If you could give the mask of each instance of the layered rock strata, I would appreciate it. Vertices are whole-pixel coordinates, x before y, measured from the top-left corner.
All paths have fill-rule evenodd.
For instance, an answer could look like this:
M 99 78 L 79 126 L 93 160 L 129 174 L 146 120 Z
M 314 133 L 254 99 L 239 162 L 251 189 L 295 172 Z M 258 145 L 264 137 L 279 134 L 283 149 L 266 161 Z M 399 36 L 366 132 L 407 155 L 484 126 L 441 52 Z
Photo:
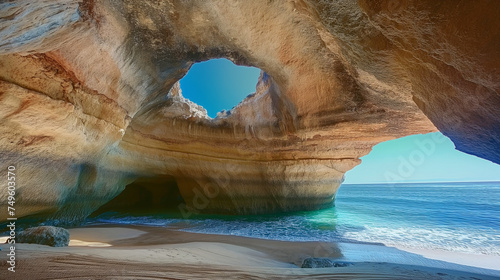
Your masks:
M 177 206 L 186 214 L 208 212 L 241 214 L 314 209 L 330 206 L 345 172 L 355 167 L 376 143 L 408 135 L 437 130 L 422 111 L 463 150 L 500 162 L 497 152 L 499 124 L 498 57 L 493 47 L 498 37 L 474 35 L 469 47 L 479 47 L 480 55 L 464 46 L 462 36 L 490 21 L 498 22 L 486 8 L 456 7 L 453 2 L 412 4 L 390 13 L 394 1 L 367 2 L 337 1 L 160 1 L 62 0 L 22 1 L 0 3 L 0 140 L 1 168 L 6 171 L 8 165 L 16 165 L 18 216 L 40 215 L 44 217 L 73 220 L 85 217 L 116 196 L 130 183 L 176 186 L 183 200 Z M 195 62 L 222 57 L 227 58 L 238 64 L 258 67 L 263 70 L 255 92 L 228 113 L 210 120 L 202 108 L 183 98 L 177 82 Z M 453 33 L 447 20 L 456 21 L 462 16 L 476 18 L 472 25 L 458 25 Z M 444 13 L 446 7 L 455 7 L 452 14 Z M 0 193 L 0 203 L 5 203 L 6 193 Z

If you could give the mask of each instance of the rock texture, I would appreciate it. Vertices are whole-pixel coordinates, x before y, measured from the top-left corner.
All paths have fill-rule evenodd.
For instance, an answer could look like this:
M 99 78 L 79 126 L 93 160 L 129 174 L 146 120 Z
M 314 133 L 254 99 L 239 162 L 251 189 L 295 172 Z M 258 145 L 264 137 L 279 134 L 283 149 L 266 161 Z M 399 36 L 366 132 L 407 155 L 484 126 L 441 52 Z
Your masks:
M 359 157 L 367 154 L 375 144 L 402 136 L 435 131 L 435 125 L 453 140 L 461 150 L 500 162 L 500 120 L 498 35 L 497 2 L 466 3 L 451 1 L 358 1 L 226 1 L 50 0 L 36 1 L 20 0 L 0 3 L 0 169 L 16 164 L 18 216 L 36 215 L 69 220 L 85 217 L 116 196 L 131 182 L 146 190 L 147 184 L 177 186 L 183 202 L 177 206 L 187 216 L 201 211 L 238 214 L 313 209 L 330 206 L 344 173 L 360 163 Z M 238 64 L 258 67 L 263 70 L 255 92 L 230 112 L 211 120 L 201 107 L 183 98 L 177 82 L 194 62 L 224 57 Z M 0 203 L 5 203 L 5 193 L 0 193 Z
M 305 258 L 301 267 L 302 268 L 316 268 L 337 267 L 345 267 L 353 265 L 352 263 L 346 262 L 337 262 L 331 259 L 325 258 Z
M 64 247 L 69 245 L 70 237 L 69 231 L 63 228 L 50 226 L 41 226 L 39 227 L 29 228 L 20 232 L 16 237 L 16 243 L 30 243 L 35 244 L 46 245 L 54 247 Z
M 361 0 L 356 3 L 345 1 L 318 1 L 316 5 L 321 21 L 339 41 L 346 58 L 359 70 L 367 71 L 386 83 L 407 85 L 416 104 L 424 112 L 440 131 L 452 139 L 457 149 L 495 162 L 500 164 L 500 72 L 500 53 L 498 49 L 500 42 L 500 21 L 495 17 L 500 11 L 500 4 L 495 1 L 404 1 L 395 0 L 379 1 Z

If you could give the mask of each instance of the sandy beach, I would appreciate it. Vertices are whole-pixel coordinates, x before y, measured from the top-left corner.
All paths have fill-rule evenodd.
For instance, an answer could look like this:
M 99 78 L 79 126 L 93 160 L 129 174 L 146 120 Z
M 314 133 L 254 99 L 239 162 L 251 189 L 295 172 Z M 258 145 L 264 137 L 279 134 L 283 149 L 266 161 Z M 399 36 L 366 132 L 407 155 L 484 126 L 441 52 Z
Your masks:
M 15 273 L 7 272 L 7 263 L 3 260 L 0 274 L 2 279 L 499 279 L 500 271 L 489 270 L 430 260 L 408 257 L 404 251 L 379 245 L 341 244 L 318 242 L 292 242 L 267 240 L 234 236 L 190 233 L 159 227 L 105 225 L 70 229 L 71 237 L 70 247 L 56 248 L 31 244 L 17 244 L 16 249 L 17 262 Z M 353 263 L 347 267 L 317 268 L 300 268 L 303 260 L 309 257 L 328 257 Z M 1 244 L 4 253 L 7 249 L 7 244 Z M 495 257 L 491 257 L 492 264 L 496 261 Z

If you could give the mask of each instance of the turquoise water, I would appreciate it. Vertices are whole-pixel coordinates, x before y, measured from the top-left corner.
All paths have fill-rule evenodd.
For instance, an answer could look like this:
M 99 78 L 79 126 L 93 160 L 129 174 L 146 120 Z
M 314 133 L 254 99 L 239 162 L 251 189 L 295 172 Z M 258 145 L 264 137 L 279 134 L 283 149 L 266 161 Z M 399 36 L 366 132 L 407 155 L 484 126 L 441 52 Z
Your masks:
M 326 241 L 360 243 L 380 243 L 390 246 L 401 246 L 413 248 L 436 249 L 469 253 L 492 255 L 500 255 L 500 182 L 495 183 L 460 183 L 373 185 L 342 185 L 338 193 L 334 208 L 310 212 L 298 212 L 285 215 L 233 216 L 199 216 L 193 219 L 185 220 L 172 215 L 158 214 L 142 216 L 114 213 L 107 213 L 88 222 L 105 222 L 162 226 L 185 225 L 183 231 L 243 236 L 278 240 L 311 241 Z

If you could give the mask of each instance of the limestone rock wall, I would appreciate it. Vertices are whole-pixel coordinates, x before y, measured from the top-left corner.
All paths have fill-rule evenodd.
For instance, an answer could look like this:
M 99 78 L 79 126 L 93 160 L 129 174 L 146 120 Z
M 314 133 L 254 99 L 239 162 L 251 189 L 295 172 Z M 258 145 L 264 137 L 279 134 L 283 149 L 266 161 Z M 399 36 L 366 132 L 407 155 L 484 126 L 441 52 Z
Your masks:
M 347 1 L 314 1 L 324 25 L 338 39 L 346 58 L 357 68 L 370 73 L 386 83 L 393 85 L 406 85 L 419 108 L 424 112 L 440 131 L 452 139 L 459 150 L 500 163 L 500 81 L 499 77 L 500 55 L 498 48 L 500 44 L 500 22 L 496 16 L 500 11 L 500 4 L 496 1 L 400 1 L 396 0 L 378 1 L 362 0 L 357 2 Z
M 36 215 L 64 220 L 76 220 L 88 215 L 120 193 L 126 185 L 136 180 L 149 181 L 159 178 L 174 178 L 185 203 L 179 206 L 189 212 L 211 212 L 239 214 L 314 209 L 331 205 L 344 173 L 360 163 L 359 158 L 368 153 L 375 144 L 398 137 L 437 130 L 425 115 L 463 150 L 499 162 L 497 151 L 498 143 L 498 56 L 493 47 L 499 37 L 482 31 L 470 41 L 462 38 L 491 21 L 497 23 L 493 12 L 445 1 L 438 5 L 430 1 L 398 6 L 395 1 L 255 1 L 223 1 L 53 0 L 31 1 L 0 2 L 0 169 L 15 164 L 18 174 L 18 216 Z M 208 118 L 203 108 L 183 98 L 177 83 L 195 62 L 222 57 L 239 64 L 258 67 L 263 70 L 255 92 L 230 112 L 213 119 Z M 482 18 L 469 25 L 452 25 L 460 17 Z M 0 204 L 5 202 L 5 193 L 0 193 Z M 466 40 L 471 47 L 462 46 Z M 443 12 L 453 8 L 454 13 Z

